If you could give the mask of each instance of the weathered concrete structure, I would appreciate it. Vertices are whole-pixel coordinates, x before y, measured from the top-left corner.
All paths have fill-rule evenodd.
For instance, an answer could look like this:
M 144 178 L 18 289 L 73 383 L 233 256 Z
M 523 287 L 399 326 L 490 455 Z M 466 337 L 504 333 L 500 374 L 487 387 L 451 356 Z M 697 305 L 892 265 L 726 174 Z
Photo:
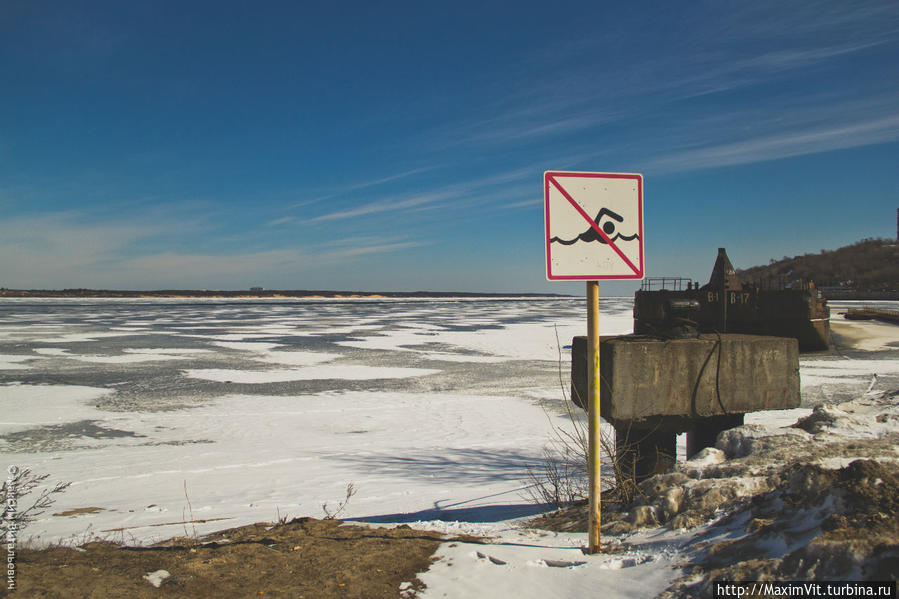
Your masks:
M 675 459 L 675 441 L 677 433 L 688 432 L 688 455 L 714 444 L 719 431 L 742 424 L 745 412 L 799 407 L 800 399 L 797 339 L 735 334 L 705 334 L 690 338 L 668 339 L 638 335 L 604 338 L 600 344 L 600 371 L 602 378 L 600 406 L 602 417 L 615 427 L 620 465 L 638 479 L 669 469 Z M 572 399 L 584 409 L 587 395 L 587 337 L 575 337 L 572 346 Z

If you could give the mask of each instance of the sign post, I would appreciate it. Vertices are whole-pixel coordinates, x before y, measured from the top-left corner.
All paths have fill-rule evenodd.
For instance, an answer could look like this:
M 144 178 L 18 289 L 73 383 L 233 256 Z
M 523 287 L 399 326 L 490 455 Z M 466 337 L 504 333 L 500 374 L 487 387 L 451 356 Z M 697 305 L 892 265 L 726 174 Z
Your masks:
M 587 281 L 587 322 L 588 336 L 587 340 L 588 372 L 588 472 L 589 479 L 588 551 L 593 554 L 600 550 L 601 506 L 601 487 L 600 396 L 601 385 L 600 368 L 600 353 L 598 281 Z
M 544 175 L 546 274 L 548 280 L 587 280 L 588 376 L 588 456 L 589 498 L 588 553 L 600 552 L 601 501 L 600 406 L 601 391 L 598 280 L 641 280 L 644 276 L 643 214 L 643 180 L 640 174 L 548 171 Z

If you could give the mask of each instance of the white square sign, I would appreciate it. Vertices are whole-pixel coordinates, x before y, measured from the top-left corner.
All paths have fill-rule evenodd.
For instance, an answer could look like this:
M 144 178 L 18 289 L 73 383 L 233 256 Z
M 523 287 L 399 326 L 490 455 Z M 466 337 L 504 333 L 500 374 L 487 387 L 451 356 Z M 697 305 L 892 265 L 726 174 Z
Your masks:
M 546 271 L 548 280 L 619 280 L 644 278 L 643 202 L 643 179 L 641 174 L 547 171 L 544 176 Z

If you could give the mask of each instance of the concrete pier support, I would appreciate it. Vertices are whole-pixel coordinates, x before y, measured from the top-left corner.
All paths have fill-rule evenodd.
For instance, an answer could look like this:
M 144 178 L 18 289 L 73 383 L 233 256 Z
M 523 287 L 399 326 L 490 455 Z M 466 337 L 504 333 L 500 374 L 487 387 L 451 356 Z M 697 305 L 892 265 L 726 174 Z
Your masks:
M 735 414 L 712 416 L 694 420 L 692 428 L 687 433 L 687 450 L 686 455 L 688 459 L 706 447 L 714 447 L 717 436 L 722 431 L 742 425 L 744 421 L 744 414 Z
M 616 452 L 618 475 L 633 478 L 637 483 L 655 474 L 666 472 L 672 468 L 676 460 L 676 432 L 644 428 L 637 426 L 620 424 L 615 426 L 616 436 Z
M 800 404 L 798 345 L 797 339 L 733 334 L 715 334 L 683 339 L 664 339 L 638 335 L 604 338 L 600 342 L 601 417 L 615 427 L 621 474 L 640 480 L 669 469 L 675 462 L 677 433 L 688 432 L 687 457 L 713 444 L 721 431 L 743 424 L 743 414 L 751 411 L 794 408 Z M 571 400 L 583 408 L 587 404 L 587 354 L 585 337 L 575 337 L 572 342 Z

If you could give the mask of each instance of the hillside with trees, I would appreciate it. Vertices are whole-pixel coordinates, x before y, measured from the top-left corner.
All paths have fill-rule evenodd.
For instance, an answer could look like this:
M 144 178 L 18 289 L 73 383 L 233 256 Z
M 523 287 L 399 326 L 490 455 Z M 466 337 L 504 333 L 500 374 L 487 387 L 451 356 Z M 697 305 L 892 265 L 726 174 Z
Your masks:
M 738 271 L 744 282 L 778 280 L 790 281 L 811 280 L 819 287 L 836 287 L 861 291 L 899 291 L 899 243 L 891 239 L 869 238 L 835 250 L 823 250 L 819 253 L 771 260 L 769 264 Z

